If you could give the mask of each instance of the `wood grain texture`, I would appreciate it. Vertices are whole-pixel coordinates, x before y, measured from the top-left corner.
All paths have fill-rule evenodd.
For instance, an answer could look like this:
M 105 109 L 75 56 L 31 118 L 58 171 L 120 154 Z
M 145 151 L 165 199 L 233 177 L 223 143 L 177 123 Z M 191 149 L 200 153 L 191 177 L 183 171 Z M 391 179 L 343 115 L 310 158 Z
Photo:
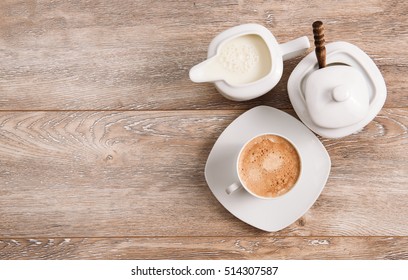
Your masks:
M 54 238 L 0 239 L 0 259 L 216 259 L 327 259 L 391 259 L 408 259 L 408 237 L 373 237 L 369 238 L 363 237 L 309 237 L 305 238 L 295 237 L 276 238 L 268 237 L 242 237 L 238 238 L 222 237 L 196 237 L 194 238 L 100 238 Z
M 241 111 L 171 111 L 159 112 L 0 112 L 0 186 L 0 211 L 1 215 L 0 236 L 18 237 L 50 235 L 56 237 L 143 236 L 211 236 L 268 235 L 236 219 L 223 208 L 214 197 L 206 184 L 203 173 L 207 156 L 220 133 Z M 361 236 L 408 235 L 408 188 L 408 157 L 406 150 L 408 139 L 408 109 L 384 109 L 380 115 L 361 132 L 338 140 L 322 140 L 332 159 L 332 171 L 325 189 L 315 205 L 297 222 L 282 231 L 269 235 L 298 236 L 316 235 L 331 236 Z
M 272 2 L 256 1 L 179 1 L 145 1 L 123 0 L 118 4 L 108 0 L 67 2 L 63 1 L 28 0 L 24 1 L 0 1 L 0 110 L 145 110 L 200 109 L 245 109 L 262 104 L 282 108 L 291 108 L 286 91 L 287 79 L 300 58 L 286 62 L 282 80 L 270 93 L 256 100 L 244 104 L 228 101 L 218 94 L 211 84 L 193 84 L 188 78 L 188 70 L 206 57 L 207 47 L 213 37 L 224 29 L 243 23 L 253 22 L 266 25 L 281 43 L 306 34 L 312 42 L 311 23 L 318 18 L 325 22 L 327 43 L 335 41 L 346 41 L 356 44 L 370 55 L 379 67 L 387 82 L 389 96 L 386 107 L 408 107 L 408 100 L 402 92 L 407 92 L 406 79 L 408 72 L 408 3 L 404 1 L 392 1 L 372 0 L 363 2 L 351 1 L 326 1 L 324 5 L 317 1 L 276 1 Z
M 408 1 L 369 0 L 361 3 L 354 0 L 302 1 L 148 1 L 126 0 L 116 1 L 0 0 L 0 259 L 342 259 L 408 259 L 408 152 L 408 86 Z M 388 94 L 384 108 L 376 118 L 360 132 L 341 139 L 320 139 L 330 154 L 332 170 L 324 191 L 310 210 L 296 222 L 278 233 L 268 233 L 255 229 L 232 216 L 214 197 L 205 182 L 204 168 L 207 157 L 218 136 L 241 113 L 258 105 L 266 105 L 282 109 L 294 115 L 286 89 L 288 77 L 303 56 L 285 62 L 283 76 L 275 88 L 260 98 L 245 102 L 232 102 L 222 97 L 211 84 L 193 84 L 188 77 L 189 68 L 205 59 L 208 45 L 216 34 L 235 25 L 252 22 L 267 26 L 281 43 L 305 35 L 313 40 L 311 25 L 316 19 L 325 22 L 325 42 L 345 41 L 355 44 L 367 53 L 378 66 L 386 82 Z

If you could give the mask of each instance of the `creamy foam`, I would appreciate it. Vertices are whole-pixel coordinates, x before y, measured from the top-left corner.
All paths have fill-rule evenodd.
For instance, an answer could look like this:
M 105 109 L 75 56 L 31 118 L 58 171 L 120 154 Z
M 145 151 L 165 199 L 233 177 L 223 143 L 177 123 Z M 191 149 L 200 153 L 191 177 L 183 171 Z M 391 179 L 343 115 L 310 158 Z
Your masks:
M 259 136 L 251 140 L 242 150 L 238 163 L 238 169 L 241 180 L 248 189 L 258 196 L 267 197 L 276 197 L 287 193 L 295 184 L 300 174 L 301 165 L 299 156 L 293 145 L 285 139 L 276 135 L 269 134 Z
M 235 85 L 253 82 L 262 78 L 268 74 L 271 70 L 271 58 L 268 46 L 260 36 L 252 34 L 240 36 L 230 40 L 220 47 L 218 55 L 218 67 L 213 69 L 213 71 L 223 71 L 222 75 L 227 82 Z

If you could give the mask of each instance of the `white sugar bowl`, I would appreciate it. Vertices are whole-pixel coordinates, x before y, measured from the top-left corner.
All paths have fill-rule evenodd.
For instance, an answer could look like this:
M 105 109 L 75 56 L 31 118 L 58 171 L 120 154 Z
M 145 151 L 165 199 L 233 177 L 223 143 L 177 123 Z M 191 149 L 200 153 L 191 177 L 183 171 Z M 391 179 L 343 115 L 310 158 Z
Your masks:
M 366 80 L 360 71 L 352 67 L 344 65 L 336 65 L 319 69 L 311 73 L 306 82 L 305 93 L 306 107 L 313 122 L 320 127 L 331 128 L 339 128 L 349 126 L 359 122 L 367 115 L 369 107 L 369 94 Z
M 387 94 L 385 81 L 374 61 L 363 51 L 356 46 L 346 42 L 334 42 L 326 45 L 327 59 L 327 66 L 319 69 L 315 53 L 311 52 L 295 67 L 288 80 L 288 92 L 291 103 L 295 111 L 303 123 L 318 135 L 327 138 L 340 138 L 360 131 L 378 114 L 385 102 Z

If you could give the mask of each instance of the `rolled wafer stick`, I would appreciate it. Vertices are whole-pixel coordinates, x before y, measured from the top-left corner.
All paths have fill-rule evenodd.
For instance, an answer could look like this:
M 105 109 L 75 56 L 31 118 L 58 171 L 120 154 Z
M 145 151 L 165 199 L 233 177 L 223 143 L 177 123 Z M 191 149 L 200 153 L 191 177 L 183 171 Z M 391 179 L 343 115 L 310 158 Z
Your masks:
M 324 34 L 324 27 L 322 22 L 320 21 L 315 21 L 312 26 L 313 28 L 314 40 L 315 48 L 315 52 L 318 62 L 319 68 L 323 68 L 326 67 L 326 52 Z

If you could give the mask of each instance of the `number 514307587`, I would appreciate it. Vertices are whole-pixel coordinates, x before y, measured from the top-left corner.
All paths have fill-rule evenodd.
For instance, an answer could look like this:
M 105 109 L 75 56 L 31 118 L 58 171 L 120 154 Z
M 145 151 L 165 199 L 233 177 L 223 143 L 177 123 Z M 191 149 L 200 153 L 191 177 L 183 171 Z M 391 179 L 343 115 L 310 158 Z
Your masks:
M 277 271 L 278 271 L 278 267 L 225 267 L 224 271 L 224 275 L 232 275 L 230 276 L 239 275 L 270 275 L 276 275 Z

